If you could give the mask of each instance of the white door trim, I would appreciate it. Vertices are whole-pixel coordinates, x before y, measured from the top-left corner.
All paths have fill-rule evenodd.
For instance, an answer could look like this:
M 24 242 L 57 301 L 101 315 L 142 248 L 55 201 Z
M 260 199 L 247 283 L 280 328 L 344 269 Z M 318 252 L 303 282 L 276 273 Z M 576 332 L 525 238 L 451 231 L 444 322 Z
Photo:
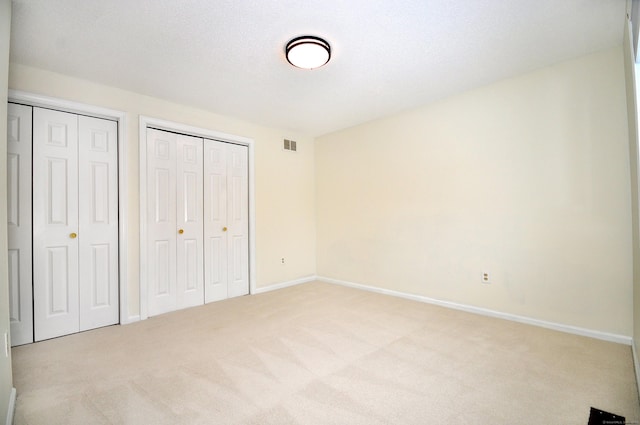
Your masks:
M 20 91 L 8 90 L 8 101 L 23 104 L 30 106 L 47 108 L 56 110 L 112 120 L 118 122 L 118 184 L 119 240 L 118 244 L 119 250 L 119 281 L 120 325 L 140 320 L 138 315 L 129 316 L 128 287 L 127 277 L 128 273 L 127 261 L 128 249 L 127 239 L 128 221 L 128 177 L 127 173 L 128 161 L 126 137 L 127 123 L 127 116 L 126 112 L 109 109 L 81 103 Z
M 146 146 L 147 128 L 152 128 L 163 130 L 230 143 L 247 146 L 248 150 L 249 219 L 249 294 L 255 293 L 256 277 L 255 208 L 255 195 L 254 140 L 249 138 L 191 126 L 179 123 L 140 115 L 139 120 L 139 174 L 140 184 L 139 188 L 140 212 L 140 320 L 148 319 L 148 310 L 147 306 L 148 292 L 147 272 L 146 268 L 147 248 L 143 241 L 147 241 L 147 198 L 146 194 L 147 180 L 147 151 Z

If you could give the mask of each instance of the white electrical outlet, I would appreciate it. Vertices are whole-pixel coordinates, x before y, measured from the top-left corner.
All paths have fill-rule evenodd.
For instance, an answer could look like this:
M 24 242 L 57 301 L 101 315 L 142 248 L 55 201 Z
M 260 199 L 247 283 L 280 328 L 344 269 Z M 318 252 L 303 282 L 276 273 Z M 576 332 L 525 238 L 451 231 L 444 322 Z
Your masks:
M 281 258 L 281 264 L 285 264 L 285 258 L 283 258 L 285 257 Z
M 490 284 L 491 282 L 491 276 L 489 271 L 484 271 L 483 270 L 481 279 L 482 283 L 486 284 Z

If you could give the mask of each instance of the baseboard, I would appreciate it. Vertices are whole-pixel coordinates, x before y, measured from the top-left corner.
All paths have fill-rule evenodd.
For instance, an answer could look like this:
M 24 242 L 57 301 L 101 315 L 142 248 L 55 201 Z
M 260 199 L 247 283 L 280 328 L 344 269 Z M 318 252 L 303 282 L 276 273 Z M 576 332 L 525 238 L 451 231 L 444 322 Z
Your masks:
M 317 280 L 317 276 L 313 275 L 312 275 L 294 280 L 278 283 L 273 284 L 263 287 L 256 288 L 253 294 L 258 294 L 272 291 L 305 283 L 311 282 Z
M 312 275 L 294 280 L 272 284 L 264 287 L 260 287 L 253 290 L 252 294 L 259 294 L 272 291 L 305 283 L 311 282 L 317 279 L 317 276 L 313 275 Z M 123 325 L 135 322 L 142 320 L 141 315 L 133 315 L 127 317 L 126 321 L 120 323 Z
M 139 315 L 130 315 L 132 316 L 127 316 L 125 320 L 120 323 L 122 325 L 128 324 L 140 321 L 141 320 L 141 316 Z
M 12 425 L 15 411 L 15 407 L 16 397 L 17 393 L 16 388 L 12 388 L 9 399 L 7 414 L 6 421 L 6 425 Z
M 484 308 L 440 300 L 418 295 L 410 294 L 392 290 L 320 276 L 317 276 L 317 280 L 339 285 L 356 288 L 378 293 L 412 300 L 454 309 L 486 316 L 498 318 L 541 327 L 554 330 L 577 335 L 585 336 L 601 340 L 628 345 L 632 345 L 632 338 L 627 336 L 614 334 L 546 321 L 528 317 L 505 313 Z
M 632 353 L 634 365 L 635 374 L 636 378 L 636 382 L 638 390 L 638 394 L 640 395 L 640 365 L 638 357 L 638 353 L 636 349 L 636 341 L 632 339 Z

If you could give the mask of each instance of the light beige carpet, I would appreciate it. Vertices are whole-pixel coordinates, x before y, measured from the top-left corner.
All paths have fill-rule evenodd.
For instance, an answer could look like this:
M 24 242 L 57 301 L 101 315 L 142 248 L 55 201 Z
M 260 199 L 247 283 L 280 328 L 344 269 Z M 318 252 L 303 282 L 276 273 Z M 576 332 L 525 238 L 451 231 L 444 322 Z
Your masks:
M 587 424 L 590 406 L 625 416 L 629 422 L 640 420 L 640 413 L 630 347 L 323 283 L 315 282 L 273 292 L 234 299 L 160 316 L 135 324 L 105 328 L 13 349 L 14 384 L 18 391 L 15 424 L 306 424 Z

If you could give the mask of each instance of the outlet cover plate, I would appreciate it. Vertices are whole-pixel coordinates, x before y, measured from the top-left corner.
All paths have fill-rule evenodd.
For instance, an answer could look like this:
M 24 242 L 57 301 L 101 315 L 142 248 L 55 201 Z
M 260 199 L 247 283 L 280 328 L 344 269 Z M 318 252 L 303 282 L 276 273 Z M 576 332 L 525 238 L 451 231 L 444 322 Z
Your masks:
M 485 284 L 490 284 L 491 282 L 491 273 L 488 271 L 483 271 L 482 274 L 481 278 L 481 282 Z

